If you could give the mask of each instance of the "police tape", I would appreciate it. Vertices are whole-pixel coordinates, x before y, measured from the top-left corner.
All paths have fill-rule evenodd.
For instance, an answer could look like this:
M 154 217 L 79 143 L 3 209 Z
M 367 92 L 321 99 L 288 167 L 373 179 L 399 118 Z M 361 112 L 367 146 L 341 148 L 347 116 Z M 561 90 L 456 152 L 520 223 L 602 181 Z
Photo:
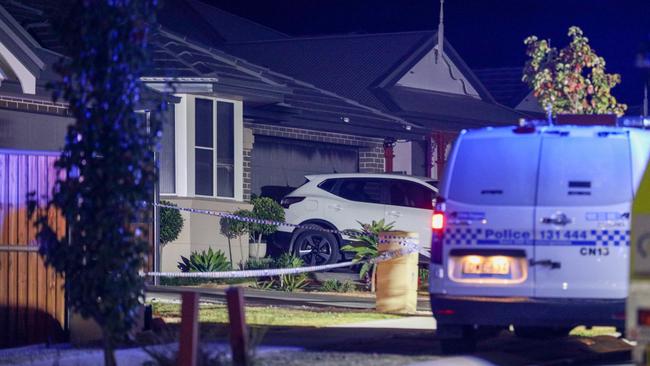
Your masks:
M 202 214 L 245 222 L 257 224 L 278 226 L 291 227 L 298 229 L 318 231 L 342 235 L 347 236 L 352 238 L 373 235 L 372 233 L 357 231 L 351 229 L 347 230 L 342 230 L 329 229 L 313 224 L 295 224 L 279 221 L 260 219 L 236 215 L 228 212 L 215 211 L 202 209 L 180 207 L 158 203 L 153 203 L 154 206 L 188 212 Z M 401 240 L 406 238 L 403 236 L 382 235 L 381 238 L 383 241 L 394 240 Z
M 419 252 L 417 244 L 411 242 L 411 245 L 405 247 L 394 251 L 385 252 L 374 258 L 366 260 L 344 262 L 332 264 L 316 266 L 310 266 L 291 268 L 283 268 L 255 270 L 226 271 L 220 272 L 155 272 L 141 273 L 145 276 L 156 277 L 202 278 L 223 279 L 245 278 L 258 277 L 269 277 L 289 275 L 293 275 L 303 273 L 323 271 L 333 269 L 346 267 L 354 265 L 368 263 L 373 264 L 382 262 L 397 258 L 406 255 Z

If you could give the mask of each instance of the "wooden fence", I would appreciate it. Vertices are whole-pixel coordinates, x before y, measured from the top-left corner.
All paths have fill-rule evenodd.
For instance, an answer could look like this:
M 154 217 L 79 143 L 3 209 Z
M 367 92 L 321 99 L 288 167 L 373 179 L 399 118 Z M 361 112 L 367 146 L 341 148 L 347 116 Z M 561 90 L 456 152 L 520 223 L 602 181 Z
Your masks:
M 58 156 L 46 153 L 7 151 L 0 150 L 0 347 L 12 346 L 50 341 L 54 342 L 62 340 L 66 326 L 66 316 L 65 295 L 63 289 L 63 278 L 55 273 L 53 269 L 45 266 L 35 247 L 35 229 L 27 214 L 27 193 L 34 191 L 42 204 L 49 198 L 57 177 L 53 164 Z M 53 211 L 48 213 L 50 222 L 61 236 L 66 230 L 65 221 L 59 213 Z

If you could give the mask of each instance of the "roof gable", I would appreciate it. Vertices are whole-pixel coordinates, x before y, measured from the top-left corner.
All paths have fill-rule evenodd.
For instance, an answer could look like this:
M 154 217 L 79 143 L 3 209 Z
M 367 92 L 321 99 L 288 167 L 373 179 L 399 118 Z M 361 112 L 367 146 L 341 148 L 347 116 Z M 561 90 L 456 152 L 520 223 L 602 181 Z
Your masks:
M 440 59 L 436 60 L 437 49 L 432 49 L 423 57 L 395 83 L 396 85 L 401 86 L 438 92 L 468 96 L 480 98 L 479 94 L 469 81 L 465 76 L 447 55 L 443 53 Z

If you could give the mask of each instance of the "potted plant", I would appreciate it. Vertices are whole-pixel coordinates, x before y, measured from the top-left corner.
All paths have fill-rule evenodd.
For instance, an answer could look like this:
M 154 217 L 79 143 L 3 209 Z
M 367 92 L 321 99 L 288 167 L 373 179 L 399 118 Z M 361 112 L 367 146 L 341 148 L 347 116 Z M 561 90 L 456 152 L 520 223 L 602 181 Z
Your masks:
M 261 220 L 267 220 L 277 222 L 284 222 L 285 218 L 284 210 L 277 202 L 270 198 L 266 197 L 259 197 L 252 200 L 253 207 L 252 212 L 252 217 Z M 277 225 L 266 223 L 250 223 L 249 230 L 252 240 L 250 243 L 250 252 L 255 254 L 255 258 L 259 258 L 266 254 L 266 243 L 263 243 L 263 238 L 277 231 Z

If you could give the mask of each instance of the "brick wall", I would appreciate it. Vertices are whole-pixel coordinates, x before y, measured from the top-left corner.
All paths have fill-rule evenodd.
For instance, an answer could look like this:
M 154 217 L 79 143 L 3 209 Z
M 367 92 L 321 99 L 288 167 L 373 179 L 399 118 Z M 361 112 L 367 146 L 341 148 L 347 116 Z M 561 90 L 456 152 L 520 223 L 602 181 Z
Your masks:
M 329 132 L 318 131 L 298 128 L 274 126 L 245 122 L 244 127 L 251 130 L 254 135 L 272 136 L 284 138 L 352 146 L 357 147 L 359 151 L 359 171 L 365 173 L 379 173 L 384 172 L 384 163 L 383 140 L 378 138 L 374 138 Z M 250 198 L 251 190 L 251 163 L 252 150 L 244 149 L 244 199 Z
M 55 103 L 48 101 L 27 99 L 0 95 L 0 108 L 24 111 L 42 113 L 54 114 L 64 116 L 69 116 L 70 114 L 66 104 L 62 103 Z
M 251 197 L 252 187 L 251 173 L 251 169 L 252 149 L 246 149 L 246 147 L 243 151 L 243 201 L 249 201 Z

